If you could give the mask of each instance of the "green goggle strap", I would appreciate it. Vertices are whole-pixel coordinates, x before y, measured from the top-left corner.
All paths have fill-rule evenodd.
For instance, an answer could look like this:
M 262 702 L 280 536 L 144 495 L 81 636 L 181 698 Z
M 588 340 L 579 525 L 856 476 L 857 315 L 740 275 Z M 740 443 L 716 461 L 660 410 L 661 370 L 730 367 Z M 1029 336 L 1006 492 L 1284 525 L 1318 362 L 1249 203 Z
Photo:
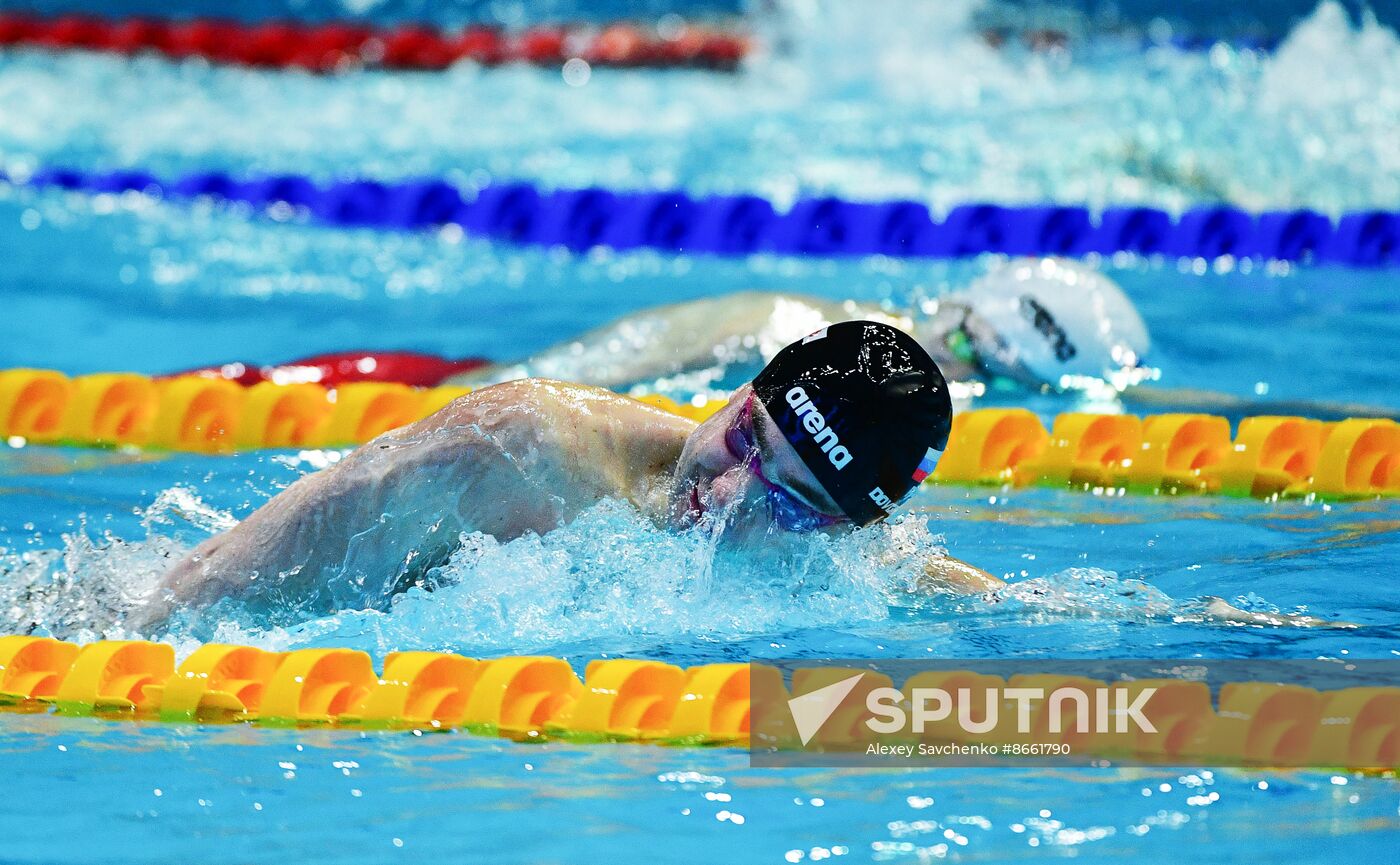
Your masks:
M 974 347 L 968 335 L 962 327 L 958 327 L 950 332 L 945 338 L 945 344 L 953 357 L 962 362 L 975 366 L 977 362 L 977 355 Z

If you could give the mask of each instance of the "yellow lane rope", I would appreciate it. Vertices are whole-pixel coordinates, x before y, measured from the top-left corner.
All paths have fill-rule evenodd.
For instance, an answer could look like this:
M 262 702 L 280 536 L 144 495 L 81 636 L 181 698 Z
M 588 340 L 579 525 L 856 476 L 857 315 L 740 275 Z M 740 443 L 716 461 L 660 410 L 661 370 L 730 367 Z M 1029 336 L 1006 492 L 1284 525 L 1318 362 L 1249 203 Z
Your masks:
M 794 670 L 790 689 L 780 669 L 762 664 L 724 663 L 684 669 L 661 661 L 625 659 L 593 660 L 581 682 L 567 661 L 543 655 L 482 660 L 431 652 L 391 652 L 378 673 L 364 651 L 330 648 L 274 653 L 251 647 L 214 644 L 201 646 L 176 668 L 172 646 L 144 641 L 101 641 L 81 646 L 44 637 L 0 636 L 0 710 L 171 722 L 248 723 L 276 727 L 329 726 L 362 729 L 460 730 L 521 739 L 654 742 L 675 745 L 759 745 L 780 750 L 802 746 L 787 701 L 864 672 L 854 703 L 836 710 L 807 748 L 841 750 L 870 736 L 855 726 L 866 714 L 864 692 L 895 684 L 881 673 L 827 667 Z M 1210 688 L 1201 681 L 1158 679 L 1125 683 L 1134 692 L 1154 688 L 1143 707 L 1154 731 L 1092 732 L 1074 722 L 1072 701 L 1040 703 L 1027 734 L 1008 723 L 978 737 L 977 741 L 1057 743 L 1072 746 L 1073 754 L 1165 761 L 1220 760 L 1266 765 L 1303 765 L 1393 768 L 1400 764 L 1400 687 L 1356 687 L 1328 690 L 1260 682 L 1226 683 L 1213 701 Z M 1093 679 L 1037 673 L 1006 678 L 964 671 L 931 671 L 912 676 L 900 687 L 912 703 L 912 688 L 938 688 L 980 707 L 988 690 L 1039 688 L 1048 695 L 1065 686 L 1091 695 L 1107 684 Z M 967 740 L 959 730 L 947 724 L 918 736 L 900 733 L 879 742 Z

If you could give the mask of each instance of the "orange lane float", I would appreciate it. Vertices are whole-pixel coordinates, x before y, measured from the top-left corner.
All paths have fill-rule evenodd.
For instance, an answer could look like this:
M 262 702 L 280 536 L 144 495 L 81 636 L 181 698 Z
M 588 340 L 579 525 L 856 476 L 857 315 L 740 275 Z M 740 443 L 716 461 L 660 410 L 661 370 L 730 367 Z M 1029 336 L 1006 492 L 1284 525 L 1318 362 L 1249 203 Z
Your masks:
M 265 382 L 247 388 L 243 418 L 234 437 L 239 450 L 255 449 L 260 447 L 293 448 L 312 446 L 324 439 L 323 433 L 333 411 L 324 388 L 309 384 L 278 385 Z
M 79 651 L 79 646 L 49 638 L 18 636 L 0 637 L 0 701 L 21 701 L 29 699 L 51 699 L 57 694 L 58 688 L 72 666 Z
M 1211 492 L 1211 470 L 1223 460 L 1231 445 L 1229 422 L 1221 417 L 1193 414 L 1166 414 L 1147 417 L 1143 422 L 1141 450 L 1134 456 L 1129 486 L 1138 491 Z
M 143 691 L 146 699 L 158 705 L 160 719 L 168 722 L 225 720 L 242 717 L 255 717 L 259 714 L 263 692 L 285 656 L 255 648 L 206 643 L 190 655 L 175 674 L 159 684 L 148 684 Z
M 931 477 L 936 484 L 1039 486 L 1096 491 L 1125 490 L 1150 494 L 1211 493 L 1259 497 L 1316 495 L 1334 499 L 1400 495 L 1400 424 L 1387 419 L 1353 419 L 1332 423 L 1296 417 L 1250 417 L 1242 420 L 1232 439 L 1226 418 L 1203 414 L 1124 415 L 1067 413 L 1056 416 L 1048 432 L 1036 415 L 1023 409 L 985 409 L 960 412 L 954 418 L 948 446 Z M 349 447 L 436 412 L 471 391 L 463 387 L 415 388 L 396 383 L 355 382 L 328 389 L 318 384 L 261 382 L 247 388 L 229 380 L 193 375 L 156 380 L 130 373 L 107 373 L 70 378 L 49 369 L 0 370 L 0 435 L 12 444 L 35 443 L 138 447 L 212 454 L 261 448 Z M 724 406 L 724 400 L 679 403 L 664 395 L 645 395 L 639 401 L 702 422 Z
M 61 438 L 70 441 L 87 441 L 101 445 L 138 445 L 151 441 L 155 420 L 160 404 L 155 382 L 144 376 L 128 373 L 105 373 L 78 377 L 72 380 L 73 389 L 66 407 Z
M 14 369 L 0 372 L 0 424 L 5 435 L 20 437 L 38 442 L 49 442 L 60 438 L 63 432 L 62 420 L 72 393 L 72 382 L 60 373 L 48 370 L 28 369 Z

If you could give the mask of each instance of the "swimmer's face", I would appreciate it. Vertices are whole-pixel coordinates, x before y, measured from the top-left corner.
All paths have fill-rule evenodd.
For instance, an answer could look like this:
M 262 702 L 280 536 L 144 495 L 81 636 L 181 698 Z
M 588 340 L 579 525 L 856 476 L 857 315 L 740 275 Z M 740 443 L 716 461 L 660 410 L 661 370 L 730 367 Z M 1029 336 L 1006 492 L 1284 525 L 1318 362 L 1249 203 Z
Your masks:
M 760 530 L 810 531 L 851 524 L 788 442 L 748 384 L 735 391 L 728 404 L 698 427 L 687 440 L 673 477 L 671 492 L 671 516 L 678 525 L 692 525 L 706 517 L 725 520 L 732 526 Z

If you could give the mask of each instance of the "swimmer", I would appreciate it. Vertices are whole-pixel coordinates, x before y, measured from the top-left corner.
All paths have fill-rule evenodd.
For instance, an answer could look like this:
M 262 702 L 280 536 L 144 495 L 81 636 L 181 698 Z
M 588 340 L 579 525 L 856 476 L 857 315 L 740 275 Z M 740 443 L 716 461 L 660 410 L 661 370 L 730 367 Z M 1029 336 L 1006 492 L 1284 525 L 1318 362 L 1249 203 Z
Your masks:
M 227 363 L 178 373 L 227 378 L 247 385 L 258 381 L 317 382 L 330 386 L 357 381 L 397 381 L 420 386 L 442 384 L 478 387 L 523 378 L 550 378 L 621 390 L 667 378 L 686 378 L 690 389 L 730 388 L 748 380 L 787 344 L 827 324 L 850 320 L 873 320 L 893 325 L 913 335 L 953 383 L 954 393 L 992 381 L 1015 387 L 1069 389 L 1112 382 L 1121 387 L 1153 373 L 1140 365 L 1150 346 L 1147 329 L 1131 302 L 1113 281 L 1094 270 L 1064 259 L 1015 260 L 974 282 L 963 291 L 927 303 L 907 314 L 885 311 L 876 306 L 788 293 L 742 292 L 656 307 L 631 314 L 514 363 L 489 363 L 477 358 L 447 360 L 410 352 L 347 351 L 267 366 L 245 363 Z
M 471 392 L 425 420 L 381 435 L 324 470 L 301 478 L 235 527 L 202 543 L 164 576 L 148 603 L 128 616 L 127 625 L 145 633 L 179 608 L 207 606 L 223 598 L 263 598 L 324 610 L 384 605 L 450 556 L 463 533 L 480 532 L 505 540 L 558 528 L 604 497 L 628 502 L 657 524 L 680 530 L 696 527 L 738 539 L 758 540 L 774 532 L 847 532 L 882 521 L 931 473 L 951 431 L 952 408 L 946 382 L 938 367 L 914 338 L 884 322 L 848 321 L 821 328 L 780 351 L 752 382 L 739 387 L 725 407 L 701 424 L 598 388 L 542 379 L 517 380 Z M 975 594 L 992 592 L 1004 584 L 987 572 L 947 556 L 921 562 L 925 590 Z M 1312 624 L 1290 616 L 1265 617 L 1278 624 Z M 1228 620 L 1236 611 L 1227 605 L 1214 616 Z
M 935 363 L 910 336 L 882 322 L 847 322 L 816 331 L 778 354 L 753 382 L 738 388 L 726 407 L 701 424 L 598 388 L 542 379 L 522 379 L 474 391 L 425 420 L 384 434 L 323 471 L 300 479 L 232 529 L 203 543 L 167 574 L 139 624 L 160 621 L 171 608 L 271 590 L 285 600 L 333 608 L 352 601 L 351 594 L 383 601 L 427 568 L 446 561 L 462 532 L 482 532 L 503 540 L 558 528 L 604 497 L 629 502 L 656 523 L 681 529 L 702 522 L 742 537 L 770 531 L 845 531 L 881 520 L 923 479 L 946 444 L 953 414 L 946 384 Z M 983 592 L 1001 585 L 995 577 L 954 559 L 928 562 L 929 581 L 962 591 Z
M 479 358 L 443 359 L 412 352 L 353 351 L 312 357 L 270 367 L 234 362 L 188 372 L 239 381 L 318 382 L 327 386 L 359 381 L 392 381 L 419 386 L 443 384 L 477 387 L 522 378 L 552 378 L 619 390 L 728 390 L 748 380 L 786 344 L 828 323 L 875 319 L 911 333 L 947 375 L 954 400 L 961 404 L 991 391 L 1052 392 L 1120 402 L 1130 410 L 1216 413 L 1236 418 L 1248 415 L 1300 415 L 1325 420 L 1365 417 L 1400 418 L 1393 410 L 1349 403 L 1244 398 L 1207 390 L 1163 388 L 1151 383 L 1158 371 L 1145 365 L 1152 345 L 1147 328 L 1130 299 L 1110 277 L 1079 263 L 1055 258 L 1023 258 L 1002 264 L 963 289 L 902 314 L 873 306 L 787 293 L 743 292 L 656 307 L 628 315 L 514 363 L 492 364 Z
M 746 292 L 657 307 L 627 316 L 513 364 L 480 365 L 451 376 L 444 383 L 471 386 L 533 376 L 579 381 L 619 390 L 660 386 L 693 392 L 712 388 L 724 390 L 745 379 L 790 341 L 825 324 L 854 319 L 881 320 L 911 333 L 946 374 L 955 400 L 971 400 L 990 391 L 1054 393 L 1115 401 L 1135 411 L 1216 413 L 1235 418 L 1251 415 L 1298 415 L 1324 420 L 1371 417 L 1400 420 L 1400 412 L 1370 405 L 1329 401 L 1246 398 L 1209 390 L 1166 388 L 1154 384 L 1159 371 L 1146 364 L 1152 347 L 1149 332 L 1136 307 L 1113 279 L 1081 263 L 1057 258 L 1021 258 L 1002 264 L 960 290 L 907 313 L 887 312 L 874 306 L 793 294 Z
M 784 293 L 744 292 L 658 307 L 632 314 L 516 363 L 485 366 L 451 376 L 445 383 L 473 386 L 531 376 L 558 378 L 622 390 L 639 383 L 681 377 L 690 389 L 725 388 L 734 378 L 745 379 L 789 342 L 825 324 L 858 319 L 882 321 L 909 332 L 938 364 L 958 392 L 978 396 L 989 383 L 1014 388 L 1066 390 L 1108 386 L 1119 390 L 1155 374 L 1142 363 L 1151 346 L 1147 328 L 1130 300 L 1110 278 L 1071 260 L 1017 259 L 976 280 L 960 292 L 928 302 L 909 313 L 884 311 L 876 306 Z

